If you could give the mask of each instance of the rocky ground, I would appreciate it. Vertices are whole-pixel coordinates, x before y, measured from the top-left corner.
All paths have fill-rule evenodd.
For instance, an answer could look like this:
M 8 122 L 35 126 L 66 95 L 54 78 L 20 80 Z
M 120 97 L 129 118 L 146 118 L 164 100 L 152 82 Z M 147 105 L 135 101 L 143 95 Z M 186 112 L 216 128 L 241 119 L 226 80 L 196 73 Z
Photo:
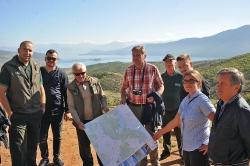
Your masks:
M 75 129 L 72 124 L 71 122 L 64 122 L 63 130 L 62 135 L 62 140 L 61 157 L 65 164 L 65 166 L 78 166 L 82 165 L 82 162 L 79 153 L 77 139 Z M 180 164 L 180 160 L 179 155 L 174 142 L 173 152 L 172 152 L 171 156 L 161 162 L 161 166 L 179 166 Z M 11 161 L 10 157 L 9 150 L 4 149 L 2 145 L 0 148 L 0 154 L 2 158 L 2 162 L 0 166 L 11 166 Z M 49 134 L 49 138 L 48 138 L 50 154 L 52 154 L 52 135 L 50 130 Z M 38 149 L 37 159 L 37 163 L 39 163 L 40 159 L 41 159 L 40 154 Z M 94 164 L 98 166 L 96 156 L 94 156 Z M 160 152 L 161 154 L 162 147 L 160 144 Z M 52 163 L 52 156 L 50 156 L 50 163 L 51 161 Z M 53 166 L 53 164 L 51 163 L 49 166 Z

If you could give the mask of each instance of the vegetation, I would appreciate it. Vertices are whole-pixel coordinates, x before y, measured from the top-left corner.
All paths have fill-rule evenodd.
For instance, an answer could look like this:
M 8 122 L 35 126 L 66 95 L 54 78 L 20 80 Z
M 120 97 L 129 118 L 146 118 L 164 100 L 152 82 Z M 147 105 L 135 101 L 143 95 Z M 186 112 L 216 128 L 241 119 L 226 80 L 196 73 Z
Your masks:
M 250 62 L 249 64 L 250 58 L 250 53 L 246 54 L 245 54 L 231 58 L 231 59 L 219 61 L 217 63 L 213 63 L 205 67 L 203 66 L 199 66 L 198 69 L 201 72 L 205 79 L 206 79 L 210 82 L 212 89 L 211 88 L 212 93 L 212 97 L 215 98 L 215 89 L 214 89 L 216 81 L 216 73 L 222 69 L 225 68 L 232 67 L 236 68 L 242 72 L 243 72 L 246 80 L 244 89 L 250 87 Z M 247 93 L 242 94 L 246 97 L 248 101 L 250 100 L 249 95 L 247 95 Z
M 120 100 L 120 89 L 123 76 L 125 69 L 132 63 L 113 62 L 105 63 L 101 64 L 91 65 L 87 67 L 87 71 L 89 75 L 96 77 L 100 80 L 102 86 L 108 98 L 108 102 L 110 106 L 114 106 L 119 104 Z M 205 79 L 209 81 L 211 85 L 212 99 L 213 102 L 216 102 L 215 90 L 214 89 L 216 80 L 216 73 L 220 70 L 227 67 L 234 67 L 238 69 L 244 73 L 246 80 L 246 86 L 249 90 L 250 84 L 250 53 L 238 56 L 229 59 L 219 60 L 207 61 L 195 62 L 194 67 L 201 72 Z M 164 66 L 162 62 L 151 62 L 158 67 L 161 73 L 165 72 Z M 250 104 L 250 92 L 241 93 L 246 99 Z M 69 70 L 66 70 L 71 80 L 73 78 Z

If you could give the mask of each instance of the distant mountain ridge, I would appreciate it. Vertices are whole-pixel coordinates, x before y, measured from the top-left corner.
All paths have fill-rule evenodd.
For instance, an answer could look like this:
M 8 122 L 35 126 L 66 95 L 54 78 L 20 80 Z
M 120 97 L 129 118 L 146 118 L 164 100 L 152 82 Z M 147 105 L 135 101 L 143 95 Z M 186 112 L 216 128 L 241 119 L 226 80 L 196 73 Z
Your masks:
M 0 63 L 0 67 L 6 62 L 12 59 L 13 57 L 13 56 L 17 55 L 17 52 L 10 51 L 0 50 L 0 59 L 1 59 Z M 33 56 L 36 61 L 39 65 L 43 65 L 44 63 L 44 54 L 36 52 L 35 52 Z
M 228 58 L 233 56 L 250 52 L 250 25 L 245 25 L 238 28 L 224 31 L 211 36 L 199 38 L 188 38 L 175 41 L 168 42 L 152 43 L 145 43 L 134 41 L 124 42 L 120 41 L 116 41 L 105 44 L 100 44 L 88 42 L 76 43 L 66 44 L 68 43 L 57 43 L 43 44 L 35 43 L 35 51 L 44 54 L 47 50 L 52 48 L 57 50 L 59 54 L 59 59 L 79 59 L 87 55 L 123 55 L 127 55 L 131 54 L 131 49 L 133 46 L 141 43 L 145 45 L 149 56 L 153 57 L 158 56 L 163 57 L 167 53 L 178 55 L 185 52 L 191 55 L 195 59 L 221 59 Z M 13 52 L 17 49 L 12 46 L 0 46 L 0 50 L 6 50 Z M 0 51 L 0 57 L 2 55 Z M 8 52 L 6 51 L 5 54 Z
M 219 58 L 226 58 L 231 57 L 235 55 L 246 53 L 250 51 L 250 25 L 245 25 L 235 29 L 227 30 L 211 36 L 199 38 L 188 38 L 170 42 L 162 43 L 150 43 L 144 44 L 148 52 L 148 55 L 152 56 L 157 55 L 164 55 L 167 53 L 171 53 L 175 55 L 178 55 L 185 52 L 190 54 L 193 57 L 200 57 Z M 117 55 L 125 55 L 130 54 L 131 50 L 131 46 L 126 48 L 111 50 L 113 51 L 91 51 L 87 54 L 101 54 L 110 55 L 108 54 Z

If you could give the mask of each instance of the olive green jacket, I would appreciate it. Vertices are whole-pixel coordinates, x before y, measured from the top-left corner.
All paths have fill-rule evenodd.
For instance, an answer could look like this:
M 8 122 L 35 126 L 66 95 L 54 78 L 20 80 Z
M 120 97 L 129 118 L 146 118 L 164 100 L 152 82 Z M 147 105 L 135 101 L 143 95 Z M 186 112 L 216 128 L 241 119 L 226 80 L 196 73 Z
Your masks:
M 106 96 L 105 96 L 101 86 L 97 78 L 86 76 L 86 80 L 89 84 L 90 91 L 91 95 L 93 112 L 94 118 L 95 118 L 103 114 L 105 112 L 103 112 L 107 107 L 107 101 Z M 73 103 L 69 103 L 68 101 L 69 112 L 70 111 L 73 117 L 73 120 L 77 123 L 81 121 L 82 122 L 84 122 L 85 119 L 84 114 L 84 101 L 77 84 L 75 80 L 73 80 L 68 86 L 68 93 L 71 93 L 71 95 L 69 95 L 68 94 L 68 99 L 71 96 L 73 97 Z
M 39 66 L 31 59 L 30 62 L 31 67 L 32 71 L 32 77 L 30 82 L 30 80 L 27 76 L 21 64 L 18 59 L 18 55 L 16 55 L 9 61 L 5 63 L 3 67 L 5 67 L 10 75 L 10 84 L 7 89 L 6 95 L 8 99 L 11 108 L 13 112 L 20 113 L 25 113 L 27 114 L 36 112 L 41 110 L 40 105 L 40 95 L 41 78 Z

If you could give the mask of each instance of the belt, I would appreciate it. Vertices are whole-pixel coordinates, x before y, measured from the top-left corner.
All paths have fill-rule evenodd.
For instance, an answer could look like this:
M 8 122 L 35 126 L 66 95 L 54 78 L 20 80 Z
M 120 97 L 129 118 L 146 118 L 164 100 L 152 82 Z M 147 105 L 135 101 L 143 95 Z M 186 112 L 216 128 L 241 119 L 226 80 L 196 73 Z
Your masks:
M 245 160 L 243 160 L 237 163 L 231 164 L 215 163 L 214 165 L 217 166 L 240 166 L 244 164 L 248 164 L 249 162 L 248 158 L 247 160 L 246 158 Z
M 135 106 L 139 106 L 137 107 L 141 106 L 139 107 L 144 106 L 147 104 L 135 104 L 127 100 L 128 101 L 126 101 L 128 105 Z

